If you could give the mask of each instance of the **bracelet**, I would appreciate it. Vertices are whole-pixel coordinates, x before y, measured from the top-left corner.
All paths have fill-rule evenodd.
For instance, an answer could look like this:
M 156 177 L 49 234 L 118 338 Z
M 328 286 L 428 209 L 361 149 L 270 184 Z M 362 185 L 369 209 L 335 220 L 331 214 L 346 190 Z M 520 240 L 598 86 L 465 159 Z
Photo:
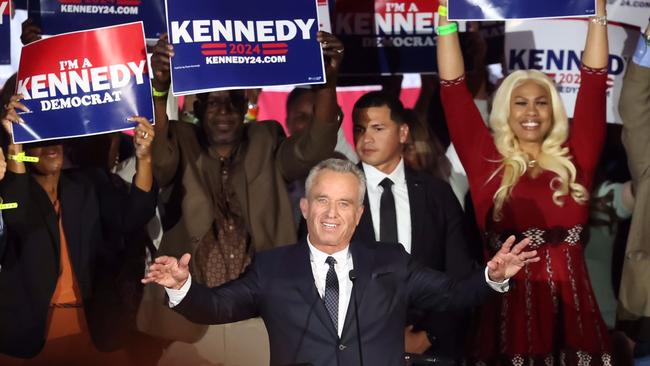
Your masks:
M 162 91 L 158 91 L 152 84 L 152 92 L 154 97 L 163 97 L 167 96 L 168 92 L 168 90 Z
M 21 163 L 24 162 L 38 163 L 39 162 L 39 158 L 37 157 L 27 156 L 26 157 L 25 152 L 21 152 L 15 155 L 9 154 L 7 159 L 14 160 Z
M 458 26 L 456 22 L 441 26 L 440 26 L 436 28 L 436 31 L 439 36 L 442 36 L 454 33 L 458 31 Z
M 439 4 L 438 11 L 439 16 L 445 16 L 445 18 L 448 14 L 448 8 L 446 6 L 440 5 Z
M 590 21 L 593 23 L 603 26 L 606 26 L 608 22 L 607 21 L 607 16 L 605 15 L 603 16 L 594 16 L 590 17 Z
M 0 196 L 0 210 L 10 209 L 14 209 L 18 207 L 18 203 L 16 202 L 8 203 L 4 203 L 2 198 Z

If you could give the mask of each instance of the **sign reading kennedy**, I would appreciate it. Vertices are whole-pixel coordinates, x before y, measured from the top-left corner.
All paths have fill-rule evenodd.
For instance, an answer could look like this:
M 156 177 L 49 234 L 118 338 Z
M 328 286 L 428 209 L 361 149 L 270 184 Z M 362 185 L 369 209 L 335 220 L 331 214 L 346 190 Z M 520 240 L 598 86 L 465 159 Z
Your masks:
M 535 21 L 512 21 L 506 22 L 505 48 L 506 52 L 506 63 L 508 72 L 520 69 L 535 69 L 540 70 L 550 76 L 555 82 L 559 93 L 563 100 L 569 118 L 573 117 L 574 108 L 581 77 L 580 72 L 581 57 L 587 30 L 587 20 L 539 20 Z M 634 52 L 635 41 L 638 34 L 638 28 L 620 24 L 609 24 L 608 29 L 610 52 L 608 66 L 607 112 L 607 122 L 620 123 L 621 119 L 618 112 L 618 99 L 620 95 L 624 73 L 629 59 Z
M 315 0 L 298 1 L 292 0 L 248 0 L 226 1 L 200 0 L 166 0 L 169 40 L 174 48 L 175 55 L 171 60 L 172 91 L 175 96 L 222 89 L 249 88 L 278 85 L 319 84 L 326 82 L 321 46 L 316 39 L 319 24 Z
M 28 4 L 29 17 L 34 19 L 40 26 L 44 34 L 53 35 L 87 29 L 109 26 L 140 21 L 144 21 L 145 35 L 147 39 L 157 39 L 164 31 L 164 5 L 163 0 L 30 0 Z
M 434 14 L 437 10 L 438 0 L 414 0 L 402 1 L 380 0 L 337 0 L 335 4 L 334 32 L 345 45 L 346 56 L 341 67 L 341 73 L 346 75 L 415 73 L 436 71 L 435 37 L 434 30 Z
M 136 124 L 126 120 L 133 115 L 153 119 L 153 106 L 142 22 L 64 34 L 37 41 L 25 46 L 22 50 L 17 80 L 17 93 L 24 95 L 23 102 L 30 111 L 21 115 L 26 124 L 15 124 L 13 134 L 15 143 L 20 143 L 97 134 L 134 128 Z
M 576 17 L 592 15 L 595 15 L 595 0 L 550 0 L 538 1 L 520 0 L 516 1 L 508 0 L 449 0 L 448 5 L 449 20 L 494 20 L 517 19 L 540 18 Z
M 11 4 L 11 0 L 0 0 L 0 65 L 5 65 L 11 63 L 11 42 L 10 31 L 11 23 L 10 25 Z

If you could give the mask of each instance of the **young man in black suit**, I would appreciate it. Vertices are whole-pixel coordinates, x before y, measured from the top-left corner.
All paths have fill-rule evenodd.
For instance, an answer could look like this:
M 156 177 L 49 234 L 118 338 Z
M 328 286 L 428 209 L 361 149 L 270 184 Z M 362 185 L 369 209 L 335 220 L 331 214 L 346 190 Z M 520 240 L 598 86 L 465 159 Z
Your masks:
M 514 237 L 509 238 L 485 269 L 477 271 L 467 279 L 456 283 L 443 274 L 415 263 L 400 244 L 350 241 L 364 209 L 365 176 L 352 162 L 329 158 L 312 169 L 306 181 L 306 196 L 300 203 L 308 228 L 307 238 L 299 243 L 258 253 L 242 277 L 218 287 L 210 288 L 191 280 L 189 269 L 190 254 L 185 254 L 179 259 L 165 256 L 157 257 L 142 282 L 159 284 L 165 287 L 171 307 L 193 322 L 210 324 L 234 322 L 257 316 L 262 316 L 268 330 L 272 365 L 311 364 L 315 366 L 352 365 L 394 366 L 403 364 L 404 326 L 409 306 L 415 304 L 424 309 L 444 310 L 476 305 L 492 291 L 507 291 L 509 279 L 528 263 L 539 261 L 535 251 L 522 251 L 528 244 L 528 238 L 513 247 Z
M 402 154 L 409 132 L 403 105 L 396 97 L 381 91 L 374 91 L 364 95 L 356 103 L 353 110 L 354 133 L 357 153 L 368 184 L 364 212 L 353 238 L 366 241 L 400 242 L 416 261 L 425 266 L 445 273 L 455 279 L 461 279 L 469 275 L 475 268 L 475 261 L 471 254 L 464 232 L 464 216 L 449 184 L 424 172 L 418 172 L 406 166 Z M 436 312 L 424 312 L 413 309 L 409 314 L 409 324 L 405 331 L 405 349 L 407 353 L 435 356 L 439 363 L 453 364 L 462 357 L 470 311 L 440 313 Z

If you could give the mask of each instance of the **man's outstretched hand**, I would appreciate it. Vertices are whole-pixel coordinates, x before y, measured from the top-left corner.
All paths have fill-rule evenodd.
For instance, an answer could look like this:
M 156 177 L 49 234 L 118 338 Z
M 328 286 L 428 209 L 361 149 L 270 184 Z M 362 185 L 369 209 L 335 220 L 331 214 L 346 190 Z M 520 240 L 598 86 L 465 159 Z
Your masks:
M 189 253 L 185 253 L 179 260 L 173 257 L 165 256 L 157 257 L 152 265 L 150 265 L 145 276 L 141 281 L 143 284 L 152 283 L 156 283 L 167 288 L 178 290 L 183 286 L 189 277 L 189 263 L 191 256 Z
M 512 247 L 515 240 L 515 236 L 510 236 L 503 244 L 501 248 L 492 258 L 487 264 L 488 270 L 488 275 L 491 281 L 502 282 L 512 277 L 522 268 L 527 264 L 537 262 L 540 260 L 535 250 L 529 251 L 522 251 L 529 245 L 529 240 L 527 237 Z

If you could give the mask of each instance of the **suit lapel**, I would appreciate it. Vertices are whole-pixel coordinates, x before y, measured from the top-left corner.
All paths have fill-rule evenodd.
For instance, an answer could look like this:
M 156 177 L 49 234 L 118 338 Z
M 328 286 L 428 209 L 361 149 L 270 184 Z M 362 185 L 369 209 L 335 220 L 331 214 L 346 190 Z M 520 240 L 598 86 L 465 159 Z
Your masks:
M 412 233 L 411 244 L 411 255 L 417 256 L 422 249 L 421 246 L 424 242 L 423 237 L 423 231 L 424 229 L 422 221 L 423 213 L 426 212 L 426 196 L 423 182 L 414 171 L 407 167 L 405 167 L 405 176 L 407 184 L 411 219 L 411 229 Z
M 312 270 L 309 249 L 305 239 L 301 239 L 300 244 L 296 246 L 287 263 L 291 263 L 295 265 L 289 266 L 289 277 L 295 279 L 296 288 L 304 299 L 306 304 L 310 307 L 309 312 L 313 310 L 326 329 L 330 332 L 332 336 L 338 339 L 338 334 L 332 321 L 327 311 L 315 285 L 314 276 Z
M 57 270 L 59 269 L 60 257 L 60 240 L 58 226 L 58 218 L 51 202 L 47 194 L 40 185 L 35 180 L 31 179 L 30 186 L 33 199 L 45 222 L 48 232 L 51 237 L 51 241 L 54 245 L 53 250 L 56 256 Z
M 353 241 L 350 245 L 350 249 L 352 256 L 355 272 L 357 277 L 354 283 L 347 311 L 342 334 L 345 334 L 350 328 L 354 319 L 354 297 L 356 297 L 360 310 L 362 307 L 365 290 L 368 284 L 372 274 L 372 268 L 374 261 L 375 252 L 362 241 Z M 375 246 L 379 244 L 371 244 Z

